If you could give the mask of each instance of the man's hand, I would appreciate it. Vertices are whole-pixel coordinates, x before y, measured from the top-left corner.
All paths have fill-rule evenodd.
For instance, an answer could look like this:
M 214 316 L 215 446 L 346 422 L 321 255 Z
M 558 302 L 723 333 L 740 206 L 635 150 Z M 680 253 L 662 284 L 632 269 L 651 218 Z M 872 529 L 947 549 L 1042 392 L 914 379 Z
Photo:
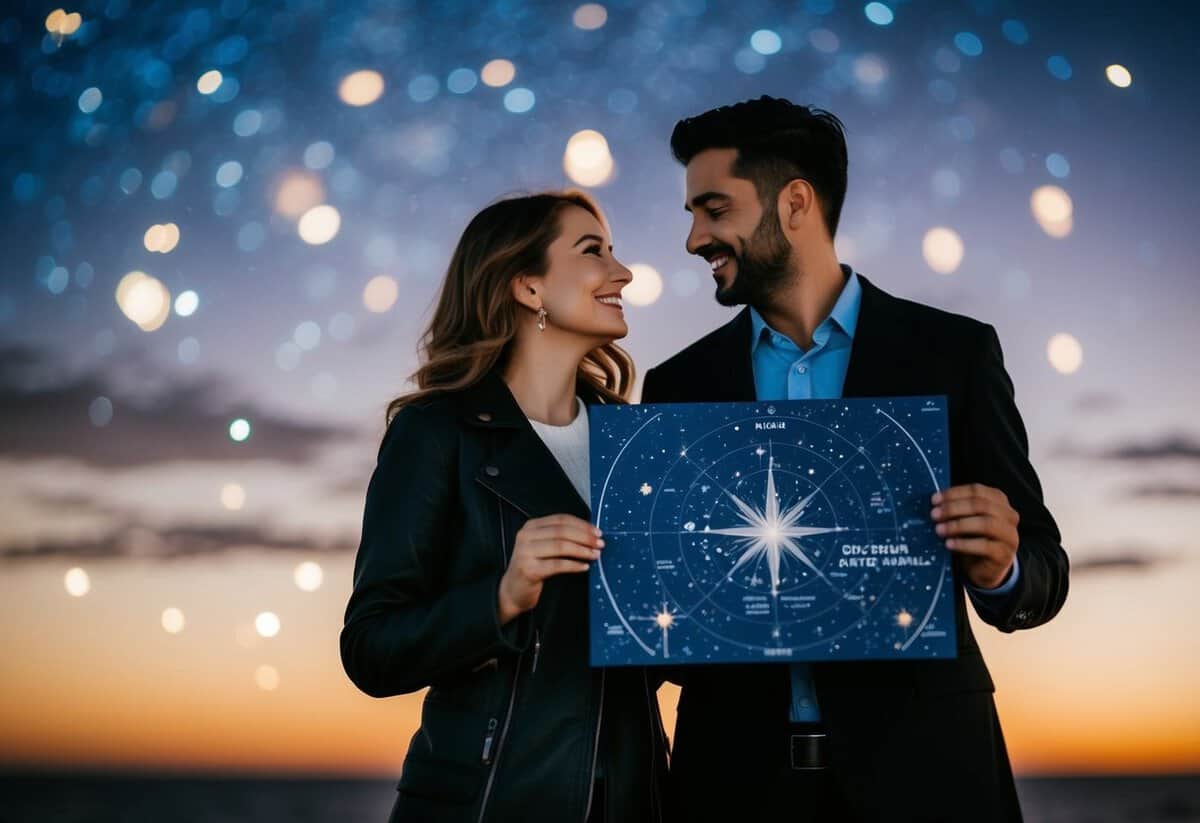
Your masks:
M 982 589 L 996 588 L 1005 581 L 1013 565 L 1019 541 L 1017 527 L 1020 515 L 1011 507 L 1005 494 L 997 489 L 980 484 L 971 484 L 949 488 L 932 496 L 932 518 L 938 535 L 944 539 L 946 547 L 959 556 L 962 570 L 972 585 Z

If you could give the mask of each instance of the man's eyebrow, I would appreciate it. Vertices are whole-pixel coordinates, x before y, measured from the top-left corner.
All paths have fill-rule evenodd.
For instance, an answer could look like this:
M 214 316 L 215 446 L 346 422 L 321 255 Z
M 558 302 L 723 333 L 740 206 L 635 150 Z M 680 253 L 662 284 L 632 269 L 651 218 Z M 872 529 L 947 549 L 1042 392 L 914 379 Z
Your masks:
M 728 195 L 718 192 L 709 191 L 698 195 L 692 199 L 691 203 L 684 206 L 685 211 L 691 212 L 693 207 L 700 208 L 704 208 L 710 203 L 715 200 L 727 202 L 731 199 Z
M 603 246 L 605 241 L 602 237 L 592 234 L 587 234 L 580 237 L 573 246 L 573 248 L 578 246 L 585 241 L 590 240 L 598 242 Z M 608 247 L 611 252 L 612 248 L 611 243 Z

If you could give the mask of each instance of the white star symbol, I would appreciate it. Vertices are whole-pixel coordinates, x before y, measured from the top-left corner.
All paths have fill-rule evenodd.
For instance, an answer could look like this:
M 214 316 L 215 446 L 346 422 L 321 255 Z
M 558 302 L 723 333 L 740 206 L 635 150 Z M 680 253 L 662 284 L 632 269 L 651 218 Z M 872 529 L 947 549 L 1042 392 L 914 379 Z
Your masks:
M 765 554 L 770 575 L 772 594 L 777 596 L 780 579 L 782 556 L 786 554 L 799 561 L 828 584 L 832 585 L 795 539 L 834 532 L 845 531 L 846 527 L 808 527 L 796 525 L 815 494 L 804 498 L 781 513 L 775 486 L 772 457 L 768 468 L 765 513 L 747 503 L 730 492 L 726 491 L 740 513 L 745 525 L 731 528 L 711 529 L 711 533 L 738 537 L 743 547 L 741 556 L 730 570 L 730 574 L 749 561 Z

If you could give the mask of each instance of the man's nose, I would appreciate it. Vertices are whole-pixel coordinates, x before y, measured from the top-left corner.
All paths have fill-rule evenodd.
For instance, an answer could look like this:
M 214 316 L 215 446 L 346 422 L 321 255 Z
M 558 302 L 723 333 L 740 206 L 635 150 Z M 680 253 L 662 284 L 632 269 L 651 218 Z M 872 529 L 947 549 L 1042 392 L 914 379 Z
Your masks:
M 687 236 L 685 244 L 686 250 L 691 254 L 696 254 L 698 250 L 711 242 L 711 239 L 706 231 L 703 230 L 694 222 Z

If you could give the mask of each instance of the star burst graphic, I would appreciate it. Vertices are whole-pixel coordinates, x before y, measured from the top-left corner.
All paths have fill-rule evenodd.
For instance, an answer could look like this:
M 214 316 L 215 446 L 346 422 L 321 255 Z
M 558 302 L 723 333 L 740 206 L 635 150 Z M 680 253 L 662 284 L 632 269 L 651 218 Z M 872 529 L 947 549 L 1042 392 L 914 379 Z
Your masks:
M 742 525 L 728 528 L 710 529 L 707 533 L 737 537 L 741 555 L 730 570 L 729 575 L 744 565 L 765 555 L 770 576 L 772 595 L 778 596 L 783 557 L 788 556 L 802 564 L 827 583 L 831 583 L 811 559 L 799 540 L 817 535 L 845 531 L 846 527 L 797 526 L 803 516 L 816 491 L 787 508 L 781 509 L 774 478 L 773 457 L 769 459 L 764 509 L 760 509 L 743 500 L 729 490 L 725 491 L 742 517 Z

